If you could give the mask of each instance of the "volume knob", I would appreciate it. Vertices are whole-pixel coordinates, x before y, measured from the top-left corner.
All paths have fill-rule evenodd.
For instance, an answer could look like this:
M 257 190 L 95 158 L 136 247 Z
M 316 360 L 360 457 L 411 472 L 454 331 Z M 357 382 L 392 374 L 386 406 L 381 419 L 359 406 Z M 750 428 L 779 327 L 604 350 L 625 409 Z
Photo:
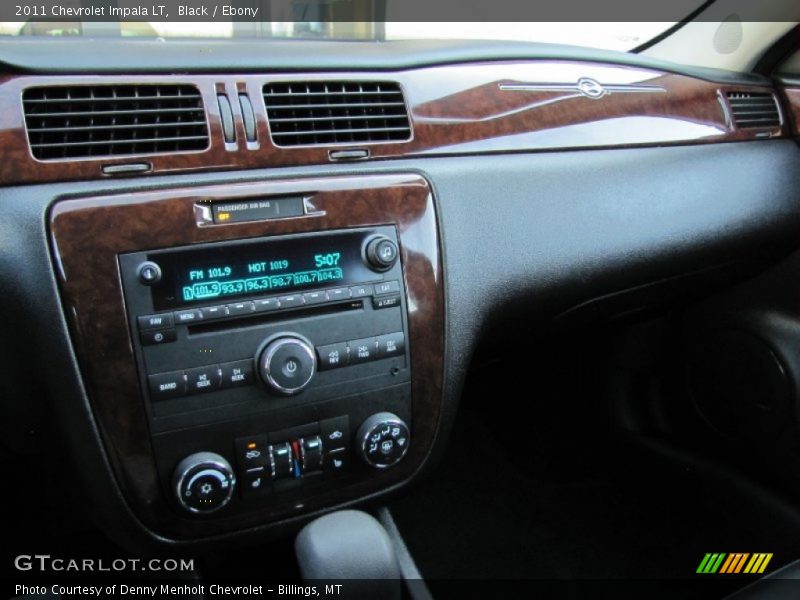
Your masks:
M 301 392 L 311 381 L 316 371 L 316 357 L 313 346 L 305 340 L 293 335 L 288 335 L 272 340 L 262 351 L 258 359 L 259 372 L 264 383 L 273 391 L 281 395 L 293 395 Z

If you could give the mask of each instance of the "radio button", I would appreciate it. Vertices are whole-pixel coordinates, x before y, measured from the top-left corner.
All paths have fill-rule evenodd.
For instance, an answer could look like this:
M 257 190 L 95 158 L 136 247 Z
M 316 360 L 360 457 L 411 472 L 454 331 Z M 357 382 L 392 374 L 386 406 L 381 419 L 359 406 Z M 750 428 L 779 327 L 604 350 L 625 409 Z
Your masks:
M 403 356 L 405 347 L 404 340 L 404 334 L 400 332 L 378 336 L 378 358 L 388 358 L 396 356 Z
M 205 307 L 201 309 L 202 313 L 204 319 L 209 320 L 224 318 L 228 316 L 229 312 L 227 306 L 221 305 L 223 306 L 217 306 Z
M 392 281 L 389 281 L 378 283 L 374 286 L 376 295 L 380 295 L 394 293 L 400 293 L 400 288 L 399 283 L 396 279 Z
M 160 314 L 137 316 L 138 325 L 140 330 L 162 329 L 171 328 L 174 326 L 173 315 L 169 313 Z
M 180 324 L 191 323 L 199 321 L 203 319 L 203 313 L 198 309 L 189 309 L 191 310 L 174 311 L 174 319 L 175 323 Z
M 349 364 L 349 357 L 348 346 L 346 342 L 338 343 L 317 347 L 317 352 L 319 360 L 319 366 L 320 370 L 324 370 L 336 368 Z
M 254 300 L 255 310 L 257 312 L 264 312 L 271 311 L 279 309 L 281 305 L 278 298 L 266 298 L 262 299 Z
M 303 305 L 303 296 L 299 294 L 293 294 L 291 295 L 281 296 L 279 299 L 281 308 L 289 308 L 298 307 Z
M 150 375 L 148 377 L 148 383 L 152 400 L 162 400 L 184 396 L 186 392 L 186 379 L 183 371 L 170 372 Z
M 352 298 L 361 298 L 371 296 L 373 293 L 373 285 L 358 285 L 356 286 L 351 286 L 349 289 Z
M 400 306 L 400 295 L 395 295 L 393 296 L 376 297 L 372 299 L 373 307 L 375 309 L 381 309 L 395 307 Z
M 220 365 L 221 371 L 221 386 L 223 389 L 228 388 L 251 385 L 253 384 L 254 372 L 252 359 L 244 360 L 227 363 Z
M 248 314 L 255 312 L 255 307 L 254 303 L 250 301 L 243 302 L 233 303 L 227 305 L 229 316 L 236 316 Z
M 373 337 L 369 338 L 364 338 L 347 342 L 350 350 L 350 363 L 354 364 L 372 361 L 377 358 L 377 342 L 376 338 Z
M 221 372 L 218 364 L 190 369 L 187 371 L 187 385 L 188 393 L 192 394 L 213 391 L 219 389 L 221 384 Z
M 346 288 L 336 288 L 327 290 L 328 298 L 331 301 L 339 301 L 346 300 L 350 298 L 350 291 Z
M 323 291 L 315 291 L 313 292 L 308 292 L 303 294 L 303 300 L 306 305 L 310 305 L 323 303 L 328 301 L 328 296 L 327 292 Z
M 157 345 L 176 341 L 177 337 L 177 333 L 175 329 L 149 330 L 140 332 L 140 337 L 142 345 Z

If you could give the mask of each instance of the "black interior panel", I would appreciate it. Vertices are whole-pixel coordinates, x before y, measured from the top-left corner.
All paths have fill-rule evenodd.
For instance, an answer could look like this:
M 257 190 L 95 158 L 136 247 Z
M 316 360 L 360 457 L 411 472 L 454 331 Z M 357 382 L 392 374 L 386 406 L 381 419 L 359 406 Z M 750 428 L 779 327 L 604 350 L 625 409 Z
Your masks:
M 4 412 L 46 412 L 61 422 L 81 474 L 92 473 L 81 485 L 96 505 L 97 515 L 130 542 L 148 537 L 131 517 L 109 473 L 69 343 L 49 257 L 45 219 L 50 202 L 60 197 L 191 184 L 314 175 L 419 170 L 431 181 L 437 198 L 446 262 L 447 334 L 447 380 L 444 432 L 452 422 L 464 373 L 479 342 L 496 326 L 511 327 L 525 314 L 527 328 L 595 298 L 657 282 L 673 287 L 692 284 L 677 276 L 717 267 L 729 271 L 728 279 L 746 275 L 737 267 L 757 257 L 767 260 L 786 252 L 800 229 L 800 205 L 794 174 L 800 166 L 800 151 L 791 140 L 709 146 L 488 156 L 480 160 L 453 158 L 397 162 L 388 167 L 362 164 L 358 170 L 346 166 L 203 175 L 192 178 L 166 177 L 143 185 L 122 181 L 2 189 L 0 196 L 5 218 L 0 223 L 3 288 L 2 308 L 28 336 L 24 342 L 14 339 L 14 329 L 4 329 L 2 348 L 14 348 L 15 361 L 4 361 Z M 46 370 L 49 404 L 24 365 Z M 13 451 L 33 456 L 30 438 L 15 436 Z

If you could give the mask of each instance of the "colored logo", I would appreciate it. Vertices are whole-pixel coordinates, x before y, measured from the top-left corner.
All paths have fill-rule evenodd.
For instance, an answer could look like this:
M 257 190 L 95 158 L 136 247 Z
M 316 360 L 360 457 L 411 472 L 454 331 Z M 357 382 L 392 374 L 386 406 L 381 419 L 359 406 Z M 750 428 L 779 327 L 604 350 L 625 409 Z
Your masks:
M 736 574 L 740 573 L 749 574 L 760 574 L 764 572 L 773 556 L 773 553 L 706 553 L 695 573 L 702 574 Z

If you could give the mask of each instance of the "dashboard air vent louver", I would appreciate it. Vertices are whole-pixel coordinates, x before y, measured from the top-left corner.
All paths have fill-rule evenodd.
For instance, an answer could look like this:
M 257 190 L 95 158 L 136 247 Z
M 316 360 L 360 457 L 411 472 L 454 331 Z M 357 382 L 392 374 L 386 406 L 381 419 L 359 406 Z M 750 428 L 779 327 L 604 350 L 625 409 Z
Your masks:
M 29 142 L 34 158 L 45 160 L 176 152 L 202 150 L 209 144 L 207 121 L 202 98 L 197 88 L 189 85 L 99 85 L 95 86 L 43 87 L 26 89 L 22 97 Z
M 411 139 L 411 130 L 404 97 L 399 85 L 393 82 L 357 81 L 272 82 L 264 86 L 263 93 L 273 142 L 278 146 L 367 143 L 372 142 L 396 142 Z
M 733 121 L 737 128 L 742 129 L 779 127 L 781 123 L 779 109 L 774 95 L 769 93 L 728 92 L 727 96 L 732 112 Z

